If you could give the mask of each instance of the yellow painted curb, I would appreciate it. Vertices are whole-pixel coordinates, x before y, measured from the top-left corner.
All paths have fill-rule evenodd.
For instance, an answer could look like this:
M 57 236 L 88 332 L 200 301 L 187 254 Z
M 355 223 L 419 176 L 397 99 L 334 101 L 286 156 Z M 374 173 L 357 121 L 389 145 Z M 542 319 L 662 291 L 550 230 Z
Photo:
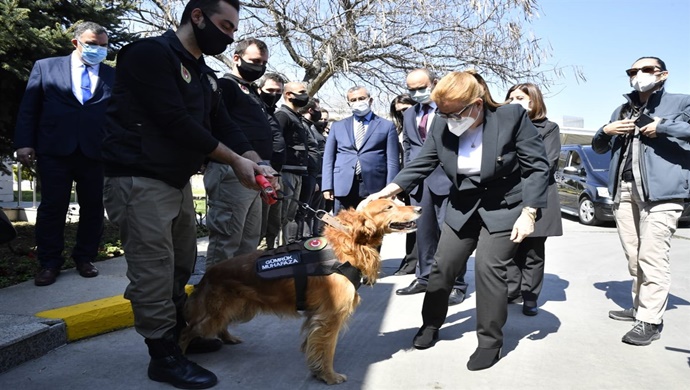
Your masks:
M 121 296 L 110 297 L 65 307 L 40 312 L 36 314 L 37 317 L 63 320 L 66 325 L 68 341 L 74 341 L 120 329 L 133 326 L 134 322 L 130 301 Z M 187 285 L 185 289 L 188 295 L 193 291 L 193 285 Z
M 66 325 L 68 341 L 73 341 L 123 328 L 132 326 L 134 322 L 130 301 L 121 296 L 116 296 L 64 307 L 45 311 L 36 314 L 37 317 L 56 319 L 60 319 L 64 321 Z

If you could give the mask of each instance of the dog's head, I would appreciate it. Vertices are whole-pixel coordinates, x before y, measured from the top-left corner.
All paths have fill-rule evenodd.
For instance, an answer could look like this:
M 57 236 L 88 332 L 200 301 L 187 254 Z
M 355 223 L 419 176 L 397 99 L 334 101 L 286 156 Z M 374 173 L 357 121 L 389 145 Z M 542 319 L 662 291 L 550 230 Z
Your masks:
M 345 227 L 348 232 L 347 234 L 356 244 L 375 247 L 381 244 L 382 236 L 388 233 L 399 232 L 403 232 L 408 233 L 416 230 L 416 224 L 415 220 L 421 215 L 421 207 L 400 205 L 389 199 L 378 199 L 372 201 L 358 211 L 352 209 L 344 210 L 337 214 L 337 218 Z
M 378 199 L 370 202 L 365 206 L 361 212 L 366 216 L 373 226 L 378 230 L 383 230 L 383 233 L 401 232 L 408 233 L 415 231 L 417 226 L 415 221 L 421 216 L 421 207 L 411 206 L 406 206 L 395 202 L 389 199 Z

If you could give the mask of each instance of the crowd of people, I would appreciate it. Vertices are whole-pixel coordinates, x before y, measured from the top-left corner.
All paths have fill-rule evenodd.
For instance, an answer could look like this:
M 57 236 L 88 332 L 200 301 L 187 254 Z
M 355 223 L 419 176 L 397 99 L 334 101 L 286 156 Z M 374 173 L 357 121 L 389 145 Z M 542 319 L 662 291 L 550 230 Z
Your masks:
M 240 5 L 237 0 L 191 0 L 182 12 L 179 29 L 129 44 L 119 52 L 116 70 L 102 63 L 109 43 L 106 30 L 89 21 L 75 27 L 72 55 L 36 61 L 18 115 L 15 139 L 18 160 L 26 165 L 36 162 L 43 192 L 35 229 L 40 269 L 35 278 L 36 286 L 55 284 L 65 260 L 63 230 L 72 182 L 76 182 L 80 213 L 78 235 L 72 256 L 82 277 L 99 275 L 93 263 L 102 231 L 104 207 L 110 220 L 119 226 L 128 264 L 126 298 L 132 302 L 136 330 L 144 337 L 150 355 L 149 378 L 184 388 L 209 388 L 218 381 L 214 374 L 187 359 L 176 343 L 185 323 L 185 286 L 196 262 L 196 223 L 189 177 L 203 171 L 208 204 L 209 243 L 206 267 L 264 246 L 269 249 L 319 234 L 324 225 L 309 209 L 336 212 L 380 198 L 394 197 L 423 208 L 416 235 L 407 235 L 406 255 L 395 275 L 416 274 L 411 284 L 396 291 L 398 295 L 425 293 L 421 326 L 411 343 L 420 350 L 434 346 L 450 305 L 462 304 L 468 291 L 465 276 L 469 257 L 475 254 L 477 348 L 466 363 L 469 370 L 487 369 L 500 360 L 508 304 L 521 302 L 524 315 L 537 316 L 544 275 L 546 238 L 563 234 L 554 175 L 560 151 L 559 126 L 547 119 L 544 98 L 537 84 L 523 83 L 508 88 L 504 102 L 495 102 L 483 77 L 473 70 L 450 72 L 440 78 L 432 69 L 413 69 L 405 79 L 407 91 L 390 102 L 390 120 L 372 112 L 373 97 L 366 86 L 354 85 L 343 96 L 353 115 L 331 123 L 319 100 L 309 95 L 306 82 L 289 82 L 278 73 L 265 73 L 270 54 L 266 43 L 250 37 L 235 44 L 231 72 L 218 79 L 203 57 L 224 53 L 238 27 Z M 610 185 L 618 231 L 633 281 L 631 308 L 608 313 L 615 320 L 636 321 L 622 341 L 644 346 L 659 338 L 670 286 L 669 244 L 689 190 L 690 96 L 664 92 L 668 71 L 662 59 L 643 56 L 626 71 L 634 90 L 593 138 L 593 148 L 601 154 L 612 150 Z M 283 195 L 276 204 L 263 203 L 256 175 L 262 175 Z M 195 339 L 186 353 L 215 351 L 223 347 L 220 340 Z

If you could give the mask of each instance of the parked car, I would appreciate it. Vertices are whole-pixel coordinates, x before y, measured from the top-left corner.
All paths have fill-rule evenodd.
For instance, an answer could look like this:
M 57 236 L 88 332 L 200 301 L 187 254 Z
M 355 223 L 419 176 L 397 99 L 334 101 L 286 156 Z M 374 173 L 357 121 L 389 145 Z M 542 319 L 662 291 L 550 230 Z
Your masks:
M 608 169 L 611 156 L 610 152 L 603 154 L 596 154 L 589 145 L 567 144 L 562 146 L 557 170 L 554 174 L 558 189 L 562 212 L 578 217 L 581 223 L 587 225 L 597 225 L 607 221 L 615 220 L 612 209 L 613 203 L 608 190 Z M 683 213 L 679 219 L 679 223 L 686 225 L 690 222 L 690 200 L 686 199 Z
M 598 154 L 593 151 L 591 146 L 571 144 L 572 145 L 562 145 L 557 170 L 554 176 L 557 184 L 562 212 L 579 217 L 581 223 L 587 225 L 596 225 L 606 221 L 614 220 L 612 209 L 613 203 L 608 190 L 608 168 L 611 157 L 610 152 L 605 154 Z

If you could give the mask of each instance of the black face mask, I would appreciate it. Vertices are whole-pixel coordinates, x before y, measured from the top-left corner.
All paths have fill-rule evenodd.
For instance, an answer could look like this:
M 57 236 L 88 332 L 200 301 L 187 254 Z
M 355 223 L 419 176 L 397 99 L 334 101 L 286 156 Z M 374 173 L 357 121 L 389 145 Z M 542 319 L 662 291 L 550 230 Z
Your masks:
M 194 23 L 192 22 L 193 31 L 197 44 L 203 53 L 207 55 L 217 55 L 225 51 L 228 45 L 234 42 L 234 39 L 230 37 L 217 28 L 208 16 L 202 11 L 205 23 L 205 27 L 201 29 Z
M 327 121 L 318 121 L 314 124 L 318 130 L 322 133 L 323 133 L 326 128 L 327 124 Z
M 240 56 L 240 63 L 237 67 L 240 75 L 245 81 L 252 82 L 260 78 L 264 74 L 266 69 L 266 65 L 260 65 L 244 61 Z
M 317 122 L 321 119 L 322 115 L 321 111 L 315 110 L 311 112 L 311 118 L 312 122 Z
M 293 92 L 293 98 L 291 99 L 290 100 L 295 107 L 303 107 L 308 103 L 309 99 L 309 95 L 306 93 L 298 94 L 294 94 Z
M 274 107 L 280 99 L 282 95 L 283 94 L 277 93 L 279 94 L 273 94 L 262 91 L 260 91 L 259 95 L 263 102 L 269 107 Z

